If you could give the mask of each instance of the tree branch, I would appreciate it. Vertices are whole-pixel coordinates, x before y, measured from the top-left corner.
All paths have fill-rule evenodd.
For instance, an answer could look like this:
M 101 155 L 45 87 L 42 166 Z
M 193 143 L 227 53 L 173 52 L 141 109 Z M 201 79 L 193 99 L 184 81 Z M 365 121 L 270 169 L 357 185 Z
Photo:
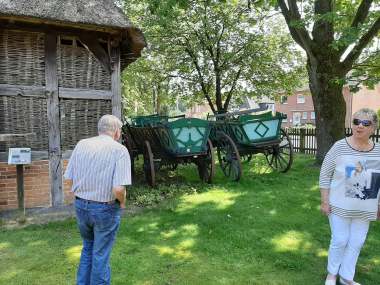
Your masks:
M 351 25 L 352 28 L 356 28 L 361 24 L 362 24 L 368 15 L 369 14 L 369 10 L 372 4 L 373 0 L 363 0 L 358 8 L 357 12 L 353 21 Z
M 326 17 L 333 11 L 333 5 L 332 0 L 316 0 L 314 6 L 314 14 L 317 16 L 312 31 L 313 41 L 317 43 L 319 46 L 323 46 L 328 47 L 334 40 L 334 27 L 332 21 Z
M 301 17 L 295 0 L 288 0 L 289 6 L 289 10 L 284 0 L 277 0 L 288 27 L 292 37 L 307 53 L 310 58 L 314 60 L 315 58 L 312 48 L 312 40 L 305 27 L 294 27 L 293 24 L 294 21 L 300 21 Z
M 378 18 L 374 23 L 370 29 L 361 37 L 356 45 L 353 49 L 348 55 L 342 63 L 342 64 L 346 70 L 348 70 L 352 67 L 353 63 L 357 60 L 360 55 L 362 51 L 369 43 L 378 33 L 380 29 L 380 18 Z
M 242 69 L 243 68 L 240 68 L 236 75 L 234 80 L 233 83 L 233 84 L 229 92 L 228 93 L 226 100 L 223 107 L 224 110 L 227 111 L 228 106 L 232 97 L 233 92 L 236 86 L 238 80 L 240 76 Z
M 369 10 L 372 4 L 373 0 L 363 0 L 358 8 L 358 9 L 354 18 L 351 24 L 351 28 L 358 28 L 358 26 L 364 22 L 367 17 L 369 13 Z M 340 47 L 338 51 L 339 56 L 341 56 L 352 42 L 349 42 Z
M 215 108 L 208 93 L 208 90 L 206 85 L 203 79 L 202 72 L 195 54 L 192 52 L 190 48 L 186 47 L 185 49 L 188 54 L 192 60 L 194 64 L 198 74 L 202 91 L 208 102 L 210 107 L 214 114 L 216 112 Z

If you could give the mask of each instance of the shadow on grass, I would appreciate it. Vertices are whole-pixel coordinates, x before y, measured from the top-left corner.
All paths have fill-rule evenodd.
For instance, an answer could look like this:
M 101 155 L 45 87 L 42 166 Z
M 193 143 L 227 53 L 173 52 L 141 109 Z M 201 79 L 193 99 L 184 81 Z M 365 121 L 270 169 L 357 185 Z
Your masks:
M 218 172 L 215 185 L 209 186 L 198 182 L 197 174 L 188 167 L 179 168 L 178 174 L 186 178 L 201 193 L 194 195 L 184 195 L 174 201 L 165 203 L 159 208 L 123 220 L 112 256 L 113 284 L 259 284 L 263 285 L 286 284 L 293 285 L 302 284 L 315 285 L 323 283 L 329 236 L 329 230 L 327 220 L 319 214 L 318 169 L 310 166 L 312 162 L 309 158 L 299 157 L 290 172 L 281 174 L 266 171 L 259 167 L 261 161 L 244 164 L 244 175 L 242 181 L 238 183 L 229 182 Z M 8 232 L 0 232 L 0 284 L 73 284 L 81 246 L 79 235 L 74 220 Z M 380 279 L 379 258 L 375 254 L 380 244 L 374 233 L 380 229 L 376 224 L 371 230 L 367 243 L 359 260 L 357 279 L 367 285 L 376 285 Z

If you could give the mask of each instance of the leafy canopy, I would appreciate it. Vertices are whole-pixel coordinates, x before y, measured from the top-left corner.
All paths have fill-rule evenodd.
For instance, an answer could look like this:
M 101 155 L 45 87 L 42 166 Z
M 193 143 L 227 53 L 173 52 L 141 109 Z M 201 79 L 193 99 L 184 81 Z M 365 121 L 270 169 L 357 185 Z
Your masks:
M 160 82 L 166 82 L 168 88 L 166 96 L 180 97 L 182 101 L 189 105 L 202 102 L 206 99 L 214 112 L 227 111 L 231 104 L 240 104 L 246 97 L 261 96 L 270 96 L 281 91 L 289 91 L 299 84 L 304 75 L 304 71 L 302 67 L 303 59 L 300 52 L 292 43 L 291 39 L 284 29 L 284 24 L 278 16 L 273 11 L 260 8 L 250 9 L 245 1 L 199 1 L 145 0 L 143 1 L 129 1 L 125 3 L 126 12 L 136 24 L 142 28 L 147 38 L 149 46 L 142 59 L 138 60 L 133 68 L 128 70 L 125 76 L 125 86 L 132 88 L 132 77 L 160 78 Z M 144 75 L 135 73 L 146 69 Z M 149 66 L 149 70 L 140 66 Z

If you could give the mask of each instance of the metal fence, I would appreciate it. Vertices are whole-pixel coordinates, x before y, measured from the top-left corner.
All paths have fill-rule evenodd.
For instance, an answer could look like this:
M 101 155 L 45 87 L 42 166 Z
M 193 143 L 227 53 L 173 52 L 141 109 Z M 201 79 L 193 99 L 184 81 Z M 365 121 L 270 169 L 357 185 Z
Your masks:
M 316 129 L 293 128 L 289 128 L 286 130 L 289 135 L 293 145 L 294 152 L 298 152 L 308 154 L 316 154 L 317 148 L 316 133 Z M 375 133 L 372 138 L 375 142 L 380 142 L 380 129 L 377 129 Z M 352 128 L 345 128 L 346 136 L 352 135 Z

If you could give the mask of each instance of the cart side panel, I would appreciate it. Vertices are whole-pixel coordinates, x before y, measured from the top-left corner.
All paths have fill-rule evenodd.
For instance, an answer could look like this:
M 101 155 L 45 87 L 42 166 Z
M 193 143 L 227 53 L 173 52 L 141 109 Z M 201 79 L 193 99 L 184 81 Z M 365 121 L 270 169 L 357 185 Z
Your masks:
M 167 122 L 168 120 L 168 116 L 164 116 L 156 114 L 152 114 L 154 115 L 138 116 L 131 118 L 131 125 L 133 126 L 140 127 L 155 126 L 160 123 Z
M 246 139 L 238 133 L 234 134 L 239 143 L 246 144 L 258 143 L 262 143 L 266 141 L 270 141 L 274 140 L 279 139 L 282 120 L 287 116 L 277 112 L 274 116 L 270 113 L 266 113 L 261 115 L 257 115 L 253 117 L 253 115 L 246 116 L 245 114 L 244 118 L 239 118 L 241 129 L 244 134 Z
M 260 142 L 262 141 L 276 139 L 278 136 L 279 127 L 281 123 L 282 122 L 278 119 L 275 119 L 271 120 L 263 120 L 249 121 L 242 125 L 242 127 L 250 142 Z
M 207 140 L 209 136 L 210 130 L 209 122 L 204 120 L 193 118 L 184 118 L 165 124 L 168 137 L 169 137 L 170 145 L 167 146 L 169 151 L 173 153 L 181 155 L 186 154 L 196 154 L 203 153 L 207 151 Z M 161 140 L 161 134 L 160 137 Z

